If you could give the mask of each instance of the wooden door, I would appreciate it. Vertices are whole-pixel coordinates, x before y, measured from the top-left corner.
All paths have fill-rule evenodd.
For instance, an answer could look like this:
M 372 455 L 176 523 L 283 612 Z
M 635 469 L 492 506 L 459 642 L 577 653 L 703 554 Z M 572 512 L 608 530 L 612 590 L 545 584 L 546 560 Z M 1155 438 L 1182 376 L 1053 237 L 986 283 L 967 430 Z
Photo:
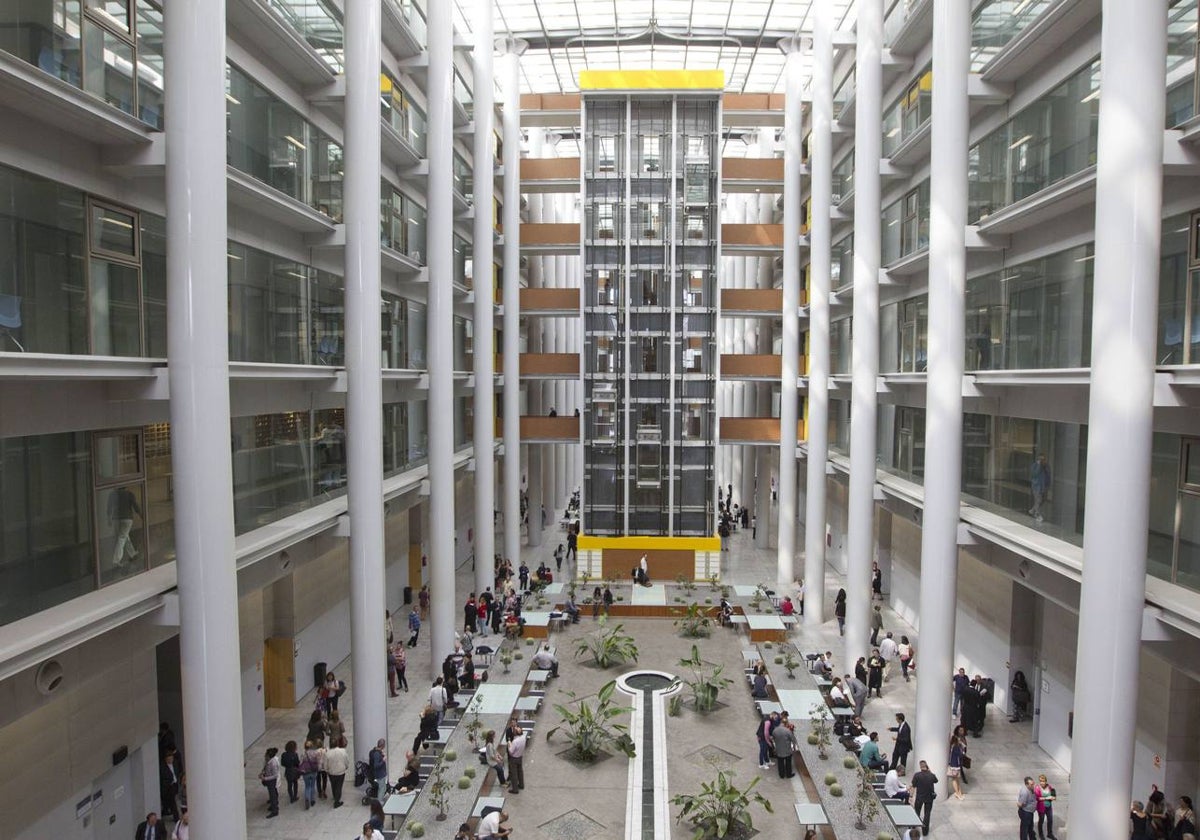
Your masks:
M 275 637 L 266 639 L 263 659 L 265 702 L 267 708 L 278 708 L 289 709 L 295 706 L 295 685 L 293 639 L 289 637 Z

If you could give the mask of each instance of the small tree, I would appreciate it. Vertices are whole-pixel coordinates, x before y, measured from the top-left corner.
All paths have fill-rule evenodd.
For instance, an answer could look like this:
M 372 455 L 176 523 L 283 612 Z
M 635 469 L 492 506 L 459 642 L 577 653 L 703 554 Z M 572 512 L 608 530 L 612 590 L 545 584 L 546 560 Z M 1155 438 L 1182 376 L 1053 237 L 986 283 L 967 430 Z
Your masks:
M 787 673 L 788 679 L 793 679 L 796 671 L 800 667 L 801 662 L 795 655 L 795 651 L 791 647 L 784 650 L 782 658 L 782 664 Z
M 512 650 L 506 647 L 502 647 L 498 655 L 498 659 L 503 667 L 503 673 L 508 674 L 510 666 L 514 660 Z
M 830 712 L 828 706 L 822 702 L 813 705 L 810 711 L 812 716 L 810 723 L 810 732 L 817 740 L 813 746 L 817 746 L 819 757 L 824 760 L 828 758 L 827 751 L 832 742 L 832 729 L 830 723 Z
M 445 769 L 444 757 L 440 757 L 429 774 L 427 788 L 429 792 L 429 800 L 431 805 L 438 809 L 437 820 L 442 821 L 447 818 L 446 807 L 448 803 L 450 784 L 445 778 Z
M 631 711 L 631 707 L 618 705 L 611 699 L 617 684 L 612 680 L 601 688 L 593 705 L 581 700 L 575 709 L 562 705 L 554 705 L 562 722 L 548 731 L 546 735 L 547 742 L 558 730 L 564 730 L 572 747 L 576 758 L 583 761 L 593 761 L 605 746 L 611 746 L 631 758 L 636 755 L 635 747 L 625 725 L 611 722 L 613 719 Z M 576 695 L 572 692 L 566 692 L 574 700 Z
M 672 798 L 672 804 L 681 808 L 677 822 L 689 821 L 696 829 L 693 840 L 702 840 L 709 837 L 723 838 L 733 833 L 753 830 L 751 806 L 756 803 L 770 813 L 774 812 L 770 801 L 753 790 L 762 777 L 757 775 L 744 790 L 736 788 L 726 771 L 720 770 L 712 783 L 703 783 L 699 794 L 681 794 Z
M 613 665 L 628 662 L 636 662 L 638 658 L 638 650 L 634 638 L 623 632 L 623 624 L 618 624 L 611 628 L 607 628 L 607 619 L 602 617 L 599 621 L 600 625 L 598 630 L 577 640 L 575 654 L 576 658 L 589 653 L 598 667 L 607 668 Z
M 717 591 L 720 587 L 720 577 L 718 573 L 714 573 L 705 578 L 709 584 L 711 591 Z
M 482 702 L 482 695 L 476 694 L 466 710 L 473 716 L 467 724 L 468 741 L 472 744 L 476 743 L 480 732 L 483 728 L 483 724 L 480 719 L 479 708 Z
M 697 602 L 693 602 L 683 610 L 672 610 L 673 614 L 680 616 L 674 621 L 674 625 L 685 638 L 704 638 L 710 635 L 711 620 L 708 615 L 708 610 Z
M 732 680 L 721 676 L 724 665 L 715 665 L 702 659 L 697 646 L 692 645 L 691 657 L 679 660 L 680 666 L 691 668 L 694 679 L 682 681 L 692 690 L 696 711 L 707 711 L 712 709 L 715 704 L 719 690 L 732 684 Z
M 858 777 L 855 798 L 855 807 L 857 819 L 854 827 L 859 830 L 864 830 L 867 823 L 878 819 L 880 802 L 874 790 L 871 770 L 859 764 L 857 770 Z

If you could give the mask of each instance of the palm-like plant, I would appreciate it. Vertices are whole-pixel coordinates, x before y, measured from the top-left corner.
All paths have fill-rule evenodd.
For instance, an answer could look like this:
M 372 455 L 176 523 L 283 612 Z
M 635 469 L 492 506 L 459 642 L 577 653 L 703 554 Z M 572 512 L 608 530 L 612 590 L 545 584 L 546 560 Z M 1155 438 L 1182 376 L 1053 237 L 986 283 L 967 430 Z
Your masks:
M 680 666 L 691 668 L 694 679 L 684 681 L 691 689 L 697 711 L 707 711 L 712 709 L 716 702 L 718 691 L 731 685 L 733 680 L 721 676 L 724 666 L 702 660 L 697 645 L 692 645 L 691 657 L 679 660 Z
M 593 705 L 584 700 L 577 703 L 575 708 L 556 704 L 555 709 L 562 721 L 546 733 L 547 742 L 556 732 L 563 730 L 573 748 L 575 757 L 582 761 L 593 761 L 606 746 L 611 746 L 631 758 L 636 755 L 635 747 L 625 725 L 613 722 L 614 719 L 631 711 L 631 707 L 618 705 L 611 699 L 617 684 L 612 680 L 601 688 Z M 574 700 L 574 692 L 566 692 Z
M 751 806 L 756 803 L 760 805 L 769 813 L 773 813 L 773 808 L 769 800 L 753 790 L 762 777 L 757 775 L 744 790 L 735 787 L 726 771 L 718 771 L 716 780 L 711 783 L 703 783 L 699 794 L 681 794 L 672 798 L 672 803 L 681 808 L 677 821 L 689 821 L 696 829 L 693 840 L 702 840 L 709 837 L 724 838 L 735 830 L 748 831 L 753 829 Z
M 708 615 L 709 609 L 694 601 L 683 610 L 672 610 L 673 614 L 680 616 L 674 622 L 674 626 L 679 629 L 683 636 L 689 638 L 701 638 L 710 636 L 711 620 Z
M 622 623 L 608 629 L 606 618 L 599 619 L 600 625 L 598 630 L 577 640 L 575 654 L 577 658 L 589 653 L 598 667 L 607 668 L 613 665 L 628 662 L 636 662 L 638 658 L 638 649 L 632 636 L 624 633 Z

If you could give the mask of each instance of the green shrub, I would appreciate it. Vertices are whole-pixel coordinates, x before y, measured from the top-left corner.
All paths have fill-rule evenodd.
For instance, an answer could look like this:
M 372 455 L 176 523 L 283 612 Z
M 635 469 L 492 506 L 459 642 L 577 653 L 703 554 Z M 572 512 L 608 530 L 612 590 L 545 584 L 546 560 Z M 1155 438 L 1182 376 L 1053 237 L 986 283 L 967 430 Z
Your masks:
M 414 822 L 409 824 L 408 829 L 410 836 L 415 838 L 419 838 L 425 836 L 425 828 L 423 824 L 419 822 Z
M 855 757 L 847 755 L 843 760 L 843 766 L 847 769 L 854 769 L 859 765 L 859 761 Z
M 781 656 L 777 656 L 775 657 L 774 658 L 774 664 L 781 665 L 783 664 L 783 657 Z
M 885 831 L 881 831 L 876 835 L 876 840 L 894 840 L 893 835 Z
M 446 749 L 443 754 L 446 761 L 451 762 L 455 761 L 457 758 L 457 752 L 453 749 Z
M 809 734 L 806 739 L 808 744 L 814 746 L 818 745 L 819 741 L 818 735 L 814 734 Z
M 677 716 L 681 713 L 683 698 L 681 693 L 677 693 L 669 698 L 667 707 L 668 715 L 673 717 Z
M 840 797 L 843 795 L 843 791 L 842 787 L 838 784 L 834 784 L 830 786 L 829 791 L 830 795 L 836 797 Z
M 834 773 L 830 772 L 825 775 L 824 782 L 828 787 L 837 783 L 837 777 Z
M 470 778 L 464 775 L 458 779 L 457 783 L 457 787 L 464 790 L 470 787 L 472 782 Z
M 514 660 L 523 660 L 524 656 L 522 652 L 518 651 L 513 654 Z
M 463 773 L 464 776 L 470 779 L 474 779 L 476 776 L 476 769 L 473 767 L 467 766 L 469 767 L 464 768 Z
M 711 606 L 713 604 L 713 600 L 710 598 L 705 598 L 704 601 L 705 605 L 709 605 Z
M 770 649 L 773 647 L 773 643 L 769 641 L 763 643 L 763 645 L 765 649 Z

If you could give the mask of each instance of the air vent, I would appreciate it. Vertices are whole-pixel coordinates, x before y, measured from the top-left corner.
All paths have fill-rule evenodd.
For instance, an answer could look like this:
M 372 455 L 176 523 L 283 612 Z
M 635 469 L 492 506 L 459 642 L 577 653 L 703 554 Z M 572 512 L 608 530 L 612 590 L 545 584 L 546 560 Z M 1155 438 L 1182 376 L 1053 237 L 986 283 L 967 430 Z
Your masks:
M 55 660 L 48 660 L 38 667 L 35 677 L 35 685 L 39 693 L 45 696 L 51 695 L 62 686 L 65 678 L 65 671 L 59 662 Z

